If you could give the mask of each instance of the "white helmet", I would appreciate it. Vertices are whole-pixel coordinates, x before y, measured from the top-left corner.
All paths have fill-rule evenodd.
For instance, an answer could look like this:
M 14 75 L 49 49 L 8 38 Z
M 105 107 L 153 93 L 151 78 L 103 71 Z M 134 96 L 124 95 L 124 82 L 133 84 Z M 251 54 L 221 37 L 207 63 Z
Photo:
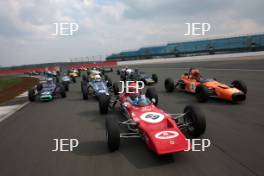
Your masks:
M 47 78 L 47 83 L 51 84 L 53 81 L 53 79 L 51 78 Z
M 128 69 L 126 70 L 127 74 L 131 74 L 132 73 L 132 69 Z
M 101 81 L 101 76 L 99 75 L 95 75 L 95 81 Z

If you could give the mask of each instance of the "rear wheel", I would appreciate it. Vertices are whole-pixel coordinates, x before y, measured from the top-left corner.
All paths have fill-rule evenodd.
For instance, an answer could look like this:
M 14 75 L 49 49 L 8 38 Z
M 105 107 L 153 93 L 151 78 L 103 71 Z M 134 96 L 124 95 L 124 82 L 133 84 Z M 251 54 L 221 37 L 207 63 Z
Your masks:
M 173 92 L 174 88 L 175 88 L 174 83 L 174 82 L 171 78 L 167 78 L 164 83 L 165 88 L 167 92 Z
M 73 83 L 76 83 L 76 77 L 72 76 L 71 79 Z
M 186 131 L 187 129 L 187 133 L 193 137 L 198 137 L 204 133 L 206 128 L 206 123 L 205 116 L 199 108 L 195 106 L 189 106 L 191 105 L 184 107 L 184 114 L 185 112 L 184 119 L 184 123 L 187 124 Z
M 83 74 L 82 77 L 82 79 L 83 81 L 87 81 L 88 77 L 87 79 L 87 76 Z
M 99 103 L 99 110 L 101 114 L 107 114 L 108 112 L 108 111 L 110 100 L 109 96 L 105 95 L 101 95 L 98 97 Z
M 34 89 L 30 89 L 28 92 L 28 97 L 29 101 L 33 102 L 34 100 L 35 102 L 35 95 L 36 97 L 35 92 L 35 90 Z
M 106 132 L 107 142 L 109 150 L 113 152 L 114 151 L 118 150 L 120 145 L 120 132 L 118 124 L 115 118 L 111 116 L 107 116 L 109 117 L 106 117 Z
M 244 82 L 241 80 L 236 80 L 231 83 L 233 87 L 234 87 L 238 89 L 244 93 L 245 94 L 247 94 L 247 87 L 245 83 L 246 82 Z
M 196 97 L 199 102 L 204 102 L 208 101 L 209 97 L 209 91 L 207 87 L 203 85 L 199 85 L 196 87 L 196 91 L 195 94 L 196 92 Z
M 83 100 L 87 100 L 88 98 L 88 87 L 86 83 L 84 82 L 82 82 L 81 86 L 82 86 L 81 90 L 82 89 Z
M 159 82 L 158 81 L 158 77 L 157 74 L 152 74 L 152 78 L 155 83 Z
M 69 84 L 67 83 L 63 83 L 65 91 L 69 91 Z
M 59 88 L 61 97 L 64 98 L 66 97 L 66 93 L 64 87 L 60 85 Z
M 152 88 L 148 88 L 146 92 L 146 97 L 148 98 L 152 101 L 155 106 L 159 105 L 158 104 L 158 95 L 154 87 L 150 87 Z

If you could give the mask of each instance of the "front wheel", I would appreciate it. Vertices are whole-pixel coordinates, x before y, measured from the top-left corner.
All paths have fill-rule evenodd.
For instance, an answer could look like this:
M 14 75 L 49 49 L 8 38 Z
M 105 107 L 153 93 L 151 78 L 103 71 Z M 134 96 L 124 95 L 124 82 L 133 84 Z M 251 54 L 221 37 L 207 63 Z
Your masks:
M 158 95 L 154 87 L 150 87 L 152 88 L 148 88 L 146 92 L 146 97 L 148 98 L 152 101 L 155 106 L 159 105 L 158 104 Z
M 175 88 L 174 83 L 174 82 L 171 78 L 167 78 L 164 83 L 164 85 L 167 93 L 168 92 L 173 92 L 174 88 Z
M 245 94 L 247 94 L 247 87 L 245 83 L 246 82 L 244 82 L 241 80 L 236 80 L 232 82 L 231 85 L 236 88 L 243 92 Z
M 30 89 L 28 92 L 28 98 L 31 102 L 35 101 L 35 95 L 36 97 L 35 93 L 35 90 L 34 89 Z
M 187 126 L 186 127 L 187 133 L 193 137 L 198 137 L 202 135 L 205 131 L 206 127 L 206 123 L 205 116 L 199 108 L 195 106 L 189 106 L 191 105 L 184 107 L 184 122 Z
M 101 95 L 98 97 L 99 103 L 99 110 L 101 114 L 107 114 L 108 112 L 108 111 L 110 100 L 109 96 L 105 95 Z
M 152 78 L 155 83 L 159 82 L 158 81 L 158 77 L 157 74 L 152 74 Z
M 203 85 L 200 85 L 196 87 L 196 92 L 195 90 L 196 97 L 198 101 L 203 103 L 204 102 L 208 101 L 209 97 L 209 91 L 207 87 Z
M 118 150 L 120 145 L 120 132 L 119 128 L 118 123 L 114 117 L 110 116 L 106 117 L 106 134 L 107 142 L 109 150 L 113 152 L 114 151 Z

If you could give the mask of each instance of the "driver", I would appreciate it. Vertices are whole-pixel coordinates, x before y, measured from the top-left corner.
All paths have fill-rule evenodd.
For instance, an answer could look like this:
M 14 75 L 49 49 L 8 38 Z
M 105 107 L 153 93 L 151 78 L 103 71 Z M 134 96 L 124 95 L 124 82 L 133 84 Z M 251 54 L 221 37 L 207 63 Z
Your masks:
M 128 90 L 129 92 L 127 93 L 128 97 L 128 101 L 132 104 L 138 106 L 143 105 L 147 105 L 148 103 L 148 101 L 146 97 L 144 96 L 146 95 L 141 95 L 143 94 L 139 91 L 137 92 L 136 88 L 137 84 L 134 82 L 130 84 Z
M 136 106 L 140 106 L 147 105 L 148 103 L 148 101 L 146 97 L 144 96 L 146 95 L 138 94 L 131 94 L 128 98 L 129 102 L 132 102 L 130 103 Z
M 53 83 L 53 79 L 49 77 L 48 79 L 47 77 L 47 84 L 52 84 Z
M 193 79 L 199 82 L 200 82 L 201 78 L 201 77 L 200 73 L 198 69 L 192 69 L 191 72 L 191 79 Z
M 96 83 L 97 82 L 100 82 L 101 80 L 101 76 L 99 75 L 95 75 L 94 79 Z

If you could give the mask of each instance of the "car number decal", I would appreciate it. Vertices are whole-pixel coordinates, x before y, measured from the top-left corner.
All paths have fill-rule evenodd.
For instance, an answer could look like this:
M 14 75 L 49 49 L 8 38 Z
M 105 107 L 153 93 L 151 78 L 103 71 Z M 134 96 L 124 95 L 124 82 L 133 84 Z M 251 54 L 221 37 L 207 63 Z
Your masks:
M 193 84 L 190 84 L 190 89 L 194 91 L 195 91 L 196 87 L 195 83 L 191 83 Z
M 179 134 L 178 132 L 174 131 L 162 131 L 155 134 L 155 136 L 156 138 L 161 139 L 169 139 L 177 137 Z
M 143 114 L 139 117 L 144 121 L 150 123 L 157 123 L 161 122 L 164 118 L 164 115 L 159 113 L 153 112 L 148 112 Z

